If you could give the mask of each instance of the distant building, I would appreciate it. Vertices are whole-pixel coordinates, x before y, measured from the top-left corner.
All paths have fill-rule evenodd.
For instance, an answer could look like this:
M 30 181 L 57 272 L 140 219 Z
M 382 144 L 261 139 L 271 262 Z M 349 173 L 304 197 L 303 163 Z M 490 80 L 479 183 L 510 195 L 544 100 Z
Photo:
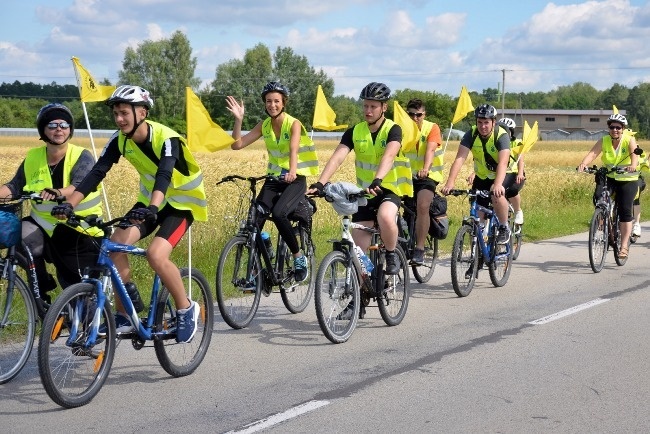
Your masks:
M 521 137 L 525 120 L 531 126 L 537 121 L 541 140 L 578 140 L 595 141 L 607 133 L 606 122 L 610 115 L 614 113 L 613 110 L 567 110 L 545 109 L 503 109 L 503 116 L 511 118 L 515 120 L 517 127 L 515 132 L 517 136 Z M 619 114 L 626 115 L 626 110 L 619 110 Z

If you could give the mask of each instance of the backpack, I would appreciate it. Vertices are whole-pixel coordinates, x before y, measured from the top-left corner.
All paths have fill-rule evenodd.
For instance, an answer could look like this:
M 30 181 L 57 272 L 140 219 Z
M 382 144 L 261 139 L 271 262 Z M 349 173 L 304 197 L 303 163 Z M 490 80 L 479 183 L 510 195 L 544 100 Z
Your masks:
M 444 239 L 447 237 L 449 228 L 449 219 L 446 213 L 447 211 L 447 199 L 443 196 L 435 194 L 430 206 L 429 211 L 430 220 L 429 235 L 436 239 Z
M 317 209 L 315 201 L 311 197 L 303 196 L 296 206 L 296 208 L 287 216 L 290 220 L 302 223 L 307 227 L 311 227 L 312 218 Z

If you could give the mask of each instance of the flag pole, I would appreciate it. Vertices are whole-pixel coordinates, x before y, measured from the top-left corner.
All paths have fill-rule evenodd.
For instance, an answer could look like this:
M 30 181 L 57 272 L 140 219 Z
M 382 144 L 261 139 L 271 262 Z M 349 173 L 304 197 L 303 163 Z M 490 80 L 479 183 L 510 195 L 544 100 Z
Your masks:
M 81 100 L 84 116 L 88 132 L 95 161 L 97 161 L 98 158 L 90 125 L 86 107 L 85 102 Z M 101 183 L 102 189 L 102 193 L 107 214 L 109 220 L 112 219 L 106 191 L 103 181 Z M 80 77 L 75 64 L 73 60 L 73 68 L 75 72 L 76 79 L 79 91 L 80 91 L 80 100 L 81 98 L 81 86 Z

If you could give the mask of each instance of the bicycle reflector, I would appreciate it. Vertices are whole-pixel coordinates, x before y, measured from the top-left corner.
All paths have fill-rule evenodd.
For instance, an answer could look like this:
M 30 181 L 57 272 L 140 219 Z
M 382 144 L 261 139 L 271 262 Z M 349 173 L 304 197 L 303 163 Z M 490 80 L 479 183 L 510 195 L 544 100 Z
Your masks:
M 19 219 L 14 213 L 0 210 L 0 249 L 3 249 L 11 247 L 15 245 L 20 241 L 21 233 L 21 224 Z

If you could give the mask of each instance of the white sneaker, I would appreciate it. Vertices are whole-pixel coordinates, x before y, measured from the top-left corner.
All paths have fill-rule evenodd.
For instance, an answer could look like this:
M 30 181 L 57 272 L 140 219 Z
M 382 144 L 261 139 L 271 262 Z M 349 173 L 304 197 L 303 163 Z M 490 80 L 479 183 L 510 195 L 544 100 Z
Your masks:
M 516 211 L 514 221 L 515 224 L 522 225 L 524 222 L 524 218 L 522 209 L 518 211 Z
M 639 237 L 641 234 L 641 228 L 639 223 L 634 223 L 633 227 L 632 232 L 633 235 Z

